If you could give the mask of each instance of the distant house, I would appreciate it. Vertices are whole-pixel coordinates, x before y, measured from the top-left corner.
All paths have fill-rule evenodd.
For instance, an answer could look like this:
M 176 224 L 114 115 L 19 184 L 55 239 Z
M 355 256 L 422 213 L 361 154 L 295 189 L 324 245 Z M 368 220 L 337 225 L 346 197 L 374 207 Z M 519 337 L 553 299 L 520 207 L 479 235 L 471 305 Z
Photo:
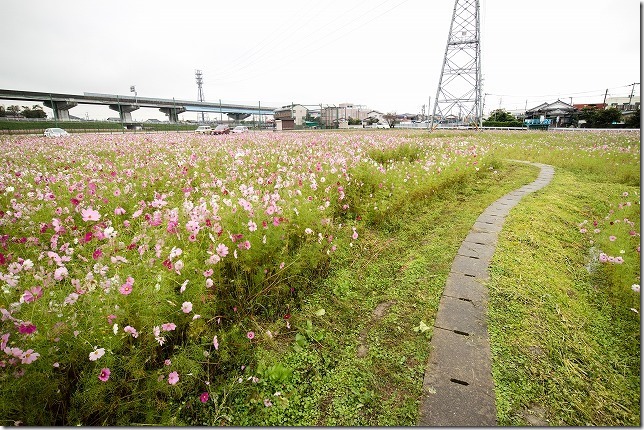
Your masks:
M 362 121 L 363 126 L 367 126 L 372 124 L 381 123 L 386 124 L 387 122 L 384 117 L 384 113 L 374 110 L 370 110 L 372 111 L 367 111 L 365 118 Z
M 576 110 L 575 107 L 560 100 L 558 100 L 552 103 L 543 103 L 533 108 L 529 109 L 525 112 L 525 119 L 538 119 L 542 118 L 551 120 L 552 125 L 556 127 L 570 127 L 573 123 L 573 114 Z
M 281 108 L 275 110 L 273 115 L 275 120 L 281 120 L 283 125 L 288 127 L 283 129 L 291 128 L 290 125 L 291 121 L 295 125 L 300 126 L 304 124 L 306 117 L 308 113 L 308 109 L 302 105 L 298 104 L 294 104 L 292 105 L 288 105 Z

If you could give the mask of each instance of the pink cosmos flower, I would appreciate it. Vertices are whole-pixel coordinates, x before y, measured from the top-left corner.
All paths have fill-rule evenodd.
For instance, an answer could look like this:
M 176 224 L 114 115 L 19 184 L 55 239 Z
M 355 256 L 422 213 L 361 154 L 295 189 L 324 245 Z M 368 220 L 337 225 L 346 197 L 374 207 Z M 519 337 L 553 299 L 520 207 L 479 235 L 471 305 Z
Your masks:
M 176 385 L 179 380 L 179 374 L 175 371 L 174 371 L 170 373 L 168 377 L 168 383 L 171 385 Z
M 97 221 L 100 219 L 100 215 L 98 211 L 94 210 L 90 207 L 91 208 L 83 209 L 82 208 L 81 213 L 83 221 Z
M 612 234 L 609 238 L 609 239 L 611 242 L 616 240 L 617 239 L 616 236 L 612 236 Z
M 25 290 L 21 298 L 21 300 L 25 302 L 25 303 L 29 303 L 34 302 L 34 301 L 42 296 L 42 288 L 38 286 L 36 286 L 29 289 L 30 290 Z
M 125 209 L 121 208 L 123 207 L 118 207 L 114 209 L 114 214 L 118 216 L 118 215 L 122 215 L 126 213 Z
M 98 377 L 102 382 L 106 382 L 109 379 L 111 372 L 109 368 L 103 368 L 100 373 Z
M 163 323 L 161 327 L 163 331 L 172 331 L 176 329 L 176 324 L 172 323 Z
M 2 335 L 0 339 L 0 350 L 4 350 L 6 348 L 10 334 L 11 333 L 6 333 Z M 216 341 L 216 337 L 215 335 L 215 339 Z
M 356 230 L 355 229 L 354 227 L 353 230 L 352 239 L 355 240 L 358 238 L 358 234 Z
M 28 349 L 28 350 L 24 352 L 20 358 L 21 358 L 22 365 L 23 364 L 30 364 L 37 359 L 40 355 L 39 353 L 33 351 L 32 349 Z
M 216 351 L 217 349 L 218 351 L 219 345 L 218 340 L 216 334 L 213 339 L 213 345 Z M 8 335 L 7 336 L 8 338 Z
M 117 318 L 117 316 L 113 314 L 111 314 L 107 316 L 108 324 L 111 325 L 112 325 L 113 321 Z
M 132 337 L 136 338 L 138 337 L 138 333 L 136 329 L 133 327 L 129 325 L 128 325 L 124 327 L 123 331 L 131 335 Z
M 216 249 L 217 254 L 221 257 L 226 257 L 224 256 L 228 255 L 229 251 L 227 246 L 223 244 L 219 244 Z
M 209 399 L 209 393 L 207 392 L 203 392 L 200 396 L 200 400 L 202 403 L 206 403 Z
M 119 288 L 119 292 L 124 295 L 129 295 L 132 291 L 132 287 L 130 284 L 126 283 Z
M 255 337 L 255 335 L 253 331 L 249 331 L 248 333 L 247 331 L 247 337 L 250 341 L 251 340 Z
M 204 277 L 208 277 L 212 276 L 214 272 L 213 269 L 209 269 L 205 271 L 204 270 L 203 275 Z
M 631 287 L 631 289 L 635 292 L 639 293 L 640 291 L 640 285 L 638 284 L 633 284 Z
M 182 311 L 185 313 L 190 313 L 192 310 L 193 305 L 192 304 L 192 303 L 187 301 L 182 304 Z
M 126 281 L 119 289 L 120 293 L 124 295 L 128 295 L 132 292 L 132 288 L 134 281 L 135 280 L 131 277 L 127 277 Z
M 57 268 L 54 272 L 54 278 L 56 281 L 60 281 L 67 277 L 68 273 L 68 269 L 64 266 L 62 266 Z
M 248 223 L 249 232 L 250 231 L 252 232 L 257 230 L 257 224 L 251 220 Z
M 165 359 L 164 361 L 164 365 L 166 366 L 170 366 L 171 364 L 171 360 L 169 359 Z
M 103 348 L 100 348 L 96 349 L 89 354 L 89 360 L 91 361 L 95 361 L 102 357 L 105 353 L 105 349 Z

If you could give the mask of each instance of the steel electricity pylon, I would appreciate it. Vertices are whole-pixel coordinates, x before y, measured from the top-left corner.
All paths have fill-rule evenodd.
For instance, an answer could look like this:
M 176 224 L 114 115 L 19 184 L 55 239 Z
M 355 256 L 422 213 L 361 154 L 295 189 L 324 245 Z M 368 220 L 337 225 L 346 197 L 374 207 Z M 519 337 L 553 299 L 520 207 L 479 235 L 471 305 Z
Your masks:
M 195 76 L 198 89 L 198 99 L 201 103 L 205 101 L 205 99 L 202 86 L 203 84 L 203 80 L 202 71 L 200 70 L 195 70 Z M 203 124 L 206 120 L 206 116 L 202 110 L 201 115 L 201 121 Z
M 453 13 L 440 77 L 437 90 L 431 123 L 433 129 L 435 120 L 450 125 L 472 125 L 481 126 L 482 120 L 482 97 L 479 0 L 456 0 Z

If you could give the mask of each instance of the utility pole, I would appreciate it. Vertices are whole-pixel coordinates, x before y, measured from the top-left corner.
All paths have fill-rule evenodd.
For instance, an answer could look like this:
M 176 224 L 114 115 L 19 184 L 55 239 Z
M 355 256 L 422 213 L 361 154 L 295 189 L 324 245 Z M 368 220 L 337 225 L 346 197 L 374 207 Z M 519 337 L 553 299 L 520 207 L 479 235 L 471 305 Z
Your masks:
M 632 88 L 631 93 L 629 97 L 629 111 L 631 108 L 633 95 L 634 91 L 634 87 L 635 85 L 639 85 L 639 83 L 634 83 L 630 85 Z
M 605 109 L 606 107 L 605 108 L 607 94 L 608 93 L 608 89 L 606 89 L 603 102 L 604 106 Z

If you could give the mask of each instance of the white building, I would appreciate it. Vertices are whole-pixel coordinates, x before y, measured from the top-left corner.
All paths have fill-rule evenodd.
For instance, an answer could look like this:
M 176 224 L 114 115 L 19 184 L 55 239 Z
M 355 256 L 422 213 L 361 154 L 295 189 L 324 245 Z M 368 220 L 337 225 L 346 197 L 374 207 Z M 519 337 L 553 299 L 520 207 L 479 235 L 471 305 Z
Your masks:
M 607 108 L 615 108 L 623 112 L 626 111 L 632 111 L 637 110 L 637 107 L 640 106 L 640 95 L 635 95 L 631 97 L 627 96 L 617 97 L 607 97 L 606 102 Z
M 350 119 L 362 121 L 366 118 L 371 110 L 363 105 L 356 105 L 352 103 L 340 103 L 339 105 L 327 106 L 322 108 L 320 116 L 321 124 L 330 127 L 343 120 L 348 121 Z

